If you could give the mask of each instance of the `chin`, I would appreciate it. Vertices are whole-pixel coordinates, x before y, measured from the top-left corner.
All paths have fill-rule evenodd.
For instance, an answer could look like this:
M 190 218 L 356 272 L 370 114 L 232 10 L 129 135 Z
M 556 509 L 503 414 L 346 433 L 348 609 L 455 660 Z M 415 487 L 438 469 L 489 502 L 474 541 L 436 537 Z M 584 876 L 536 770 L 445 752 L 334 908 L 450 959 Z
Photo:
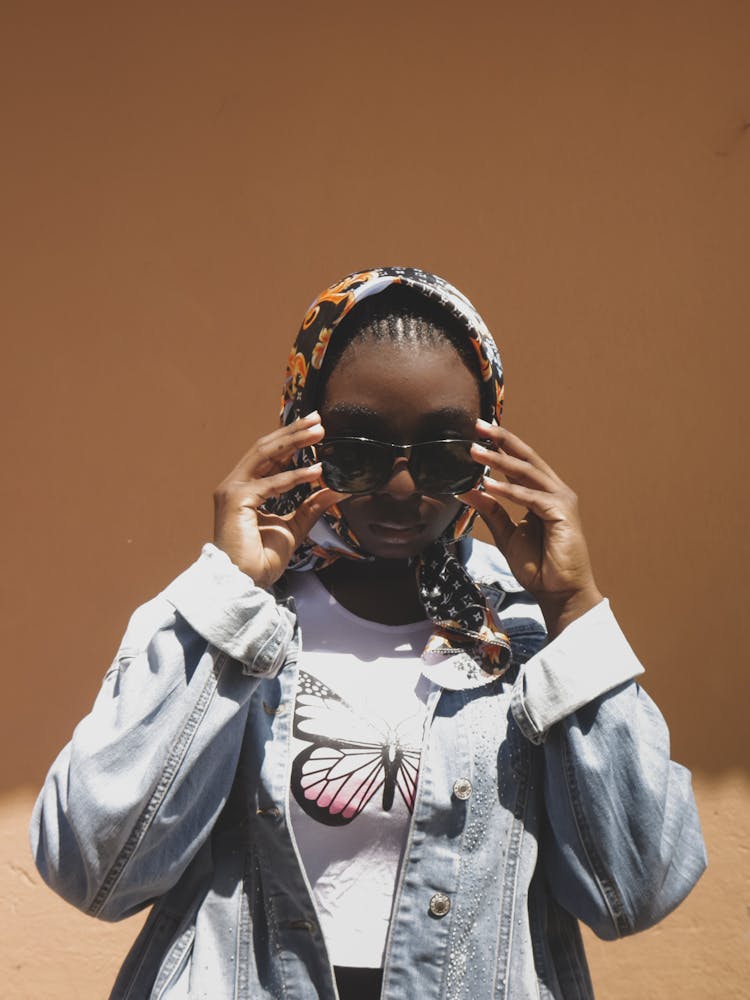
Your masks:
M 362 548 L 369 556 L 378 560 L 399 561 L 403 561 L 416 557 L 423 551 L 426 546 L 422 545 L 418 546 L 386 546 L 372 544 Z

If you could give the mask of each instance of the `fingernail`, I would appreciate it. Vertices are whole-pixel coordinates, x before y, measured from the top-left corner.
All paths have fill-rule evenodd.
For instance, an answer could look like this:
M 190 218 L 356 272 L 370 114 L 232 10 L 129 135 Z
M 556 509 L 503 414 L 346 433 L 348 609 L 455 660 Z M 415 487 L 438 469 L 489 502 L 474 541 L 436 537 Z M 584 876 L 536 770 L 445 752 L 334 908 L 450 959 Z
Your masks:
M 478 418 L 476 422 L 476 426 L 485 429 L 491 430 L 496 426 L 488 422 L 481 418 Z
M 320 421 L 320 415 L 318 411 L 314 410 L 307 414 L 304 418 L 304 420 L 309 421 L 314 419 L 316 421 Z

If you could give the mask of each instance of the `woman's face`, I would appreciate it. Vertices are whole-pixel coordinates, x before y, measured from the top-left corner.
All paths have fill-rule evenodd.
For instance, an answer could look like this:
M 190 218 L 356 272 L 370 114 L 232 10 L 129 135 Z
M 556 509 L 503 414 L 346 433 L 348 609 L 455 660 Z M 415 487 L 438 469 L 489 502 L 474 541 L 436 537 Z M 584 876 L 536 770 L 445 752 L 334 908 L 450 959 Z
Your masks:
M 363 340 L 344 353 L 328 379 L 320 411 L 326 437 L 357 436 L 398 444 L 449 438 L 475 439 L 475 421 L 480 415 L 480 396 L 478 383 L 450 343 L 416 348 Z M 458 512 L 461 503 L 451 496 L 431 497 L 417 492 L 404 455 L 396 458 L 390 480 L 375 493 L 352 497 L 340 503 L 340 509 L 363 549 L 377 558 L 401 559 L 413 556 L 441 535 Z

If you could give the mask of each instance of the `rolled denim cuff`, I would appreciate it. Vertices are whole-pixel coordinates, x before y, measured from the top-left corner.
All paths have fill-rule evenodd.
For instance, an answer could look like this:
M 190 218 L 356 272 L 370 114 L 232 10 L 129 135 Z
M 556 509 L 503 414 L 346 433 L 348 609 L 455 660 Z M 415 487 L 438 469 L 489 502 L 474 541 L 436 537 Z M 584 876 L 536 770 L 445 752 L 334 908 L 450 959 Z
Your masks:
M 270 593 L 260 588 L 232 562 L 227 554 L 209 542 L 203 548 L 199 559 L 171 583 L 162 593 L 165 598 L 196 632 L 218 649 L 243 665 L 245 673 L 255 676 L 274 676 L 283 664 L 296 627 L 296 619 L 288 609 L 279 605 Z
M 522 667 L 513 689 L 511 708 L 515 719 L 524 735 L 533 743 L 541 744 L 552 726 L 598 697 L 643 673 L 644 669 L 623 634 L 610 608 L 608 600 L 604 600 L 573 622 Z

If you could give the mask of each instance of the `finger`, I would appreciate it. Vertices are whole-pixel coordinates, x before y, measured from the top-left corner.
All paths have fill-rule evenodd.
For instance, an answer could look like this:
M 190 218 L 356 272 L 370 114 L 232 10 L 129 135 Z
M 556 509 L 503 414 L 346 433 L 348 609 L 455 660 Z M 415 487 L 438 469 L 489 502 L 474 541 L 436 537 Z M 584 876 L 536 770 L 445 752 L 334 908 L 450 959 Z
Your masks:
M 319 462 L 312 465 L 299 468 L 264 477 L 257 478 L 246 484 L 241 484 L 241 491 L 246 506 L 248 501 L 250 506 L 258 506 L 267 500 L 281 495 L 304 483 L 315 483 L 320 479 L 322 468 Z
M 566 520 L 569 516 L 562 499 L 558 494 L 545 491 L 538 491 L 522 485 L 493 479 L 487 475 L 483 482 L 486 493 L 495 500 L 505 499 L 520 505 L 531 511 L 545 522 L 550 522 Z
M 297 450 L 319 442 L 325 436 L 322 424 L 317 414 L 311 414 L 302 421 L 296 421 L 292 424 L 260 439 L 256 444 L 258 459 L 257 469 L 260 474 L 267 474 L 266 470 L 275 471 L 282 469 Z
M 267 475 L 275 471 L 280 471 L 296 451 L 302 448 L 319 442 L 325 436 L 318 414 L 312 414 L 307 417 L 294 422 L 258 439 L 241 458 L 227 478 L 231 480 L 249 481 L 259 476 Z
M 490 439 L 505 452 L 515 457 L 526 461 L 557 482 L 562 482 L 560 478 L 548 464 L 528 445 L 522 439 L 505 428 L 491 424 L 481 419 L 476 422 L 476 428 L 481 435 Z
M 560 487 L 559 481 L 526 460 L 516 458 L 502 451 L 493 451 L 475 442 L 472 446 L 472 455 L 479 463 L 490 467 L 494 476 L 500 473 L 506 476 L 511 482 L 518 483 L 543 491 L 552 492 Z
M 461 496 L 461 500 L 468 503 L 476 509 L 490 530 L 500 550 L 505 551 L 506 544 L 509 540 L 517 526 L 515 522 L 505 508 L 491 496 L 483 491 L 475 489 Z
M 335 504 L 347 498 L 350 494 L 336 492 L 328 487 L 324 487 L 307 498 L 300 504 L 289 522 L 298 545 L 305 539 L 314 525 L 322 515 L 327 510 Z

